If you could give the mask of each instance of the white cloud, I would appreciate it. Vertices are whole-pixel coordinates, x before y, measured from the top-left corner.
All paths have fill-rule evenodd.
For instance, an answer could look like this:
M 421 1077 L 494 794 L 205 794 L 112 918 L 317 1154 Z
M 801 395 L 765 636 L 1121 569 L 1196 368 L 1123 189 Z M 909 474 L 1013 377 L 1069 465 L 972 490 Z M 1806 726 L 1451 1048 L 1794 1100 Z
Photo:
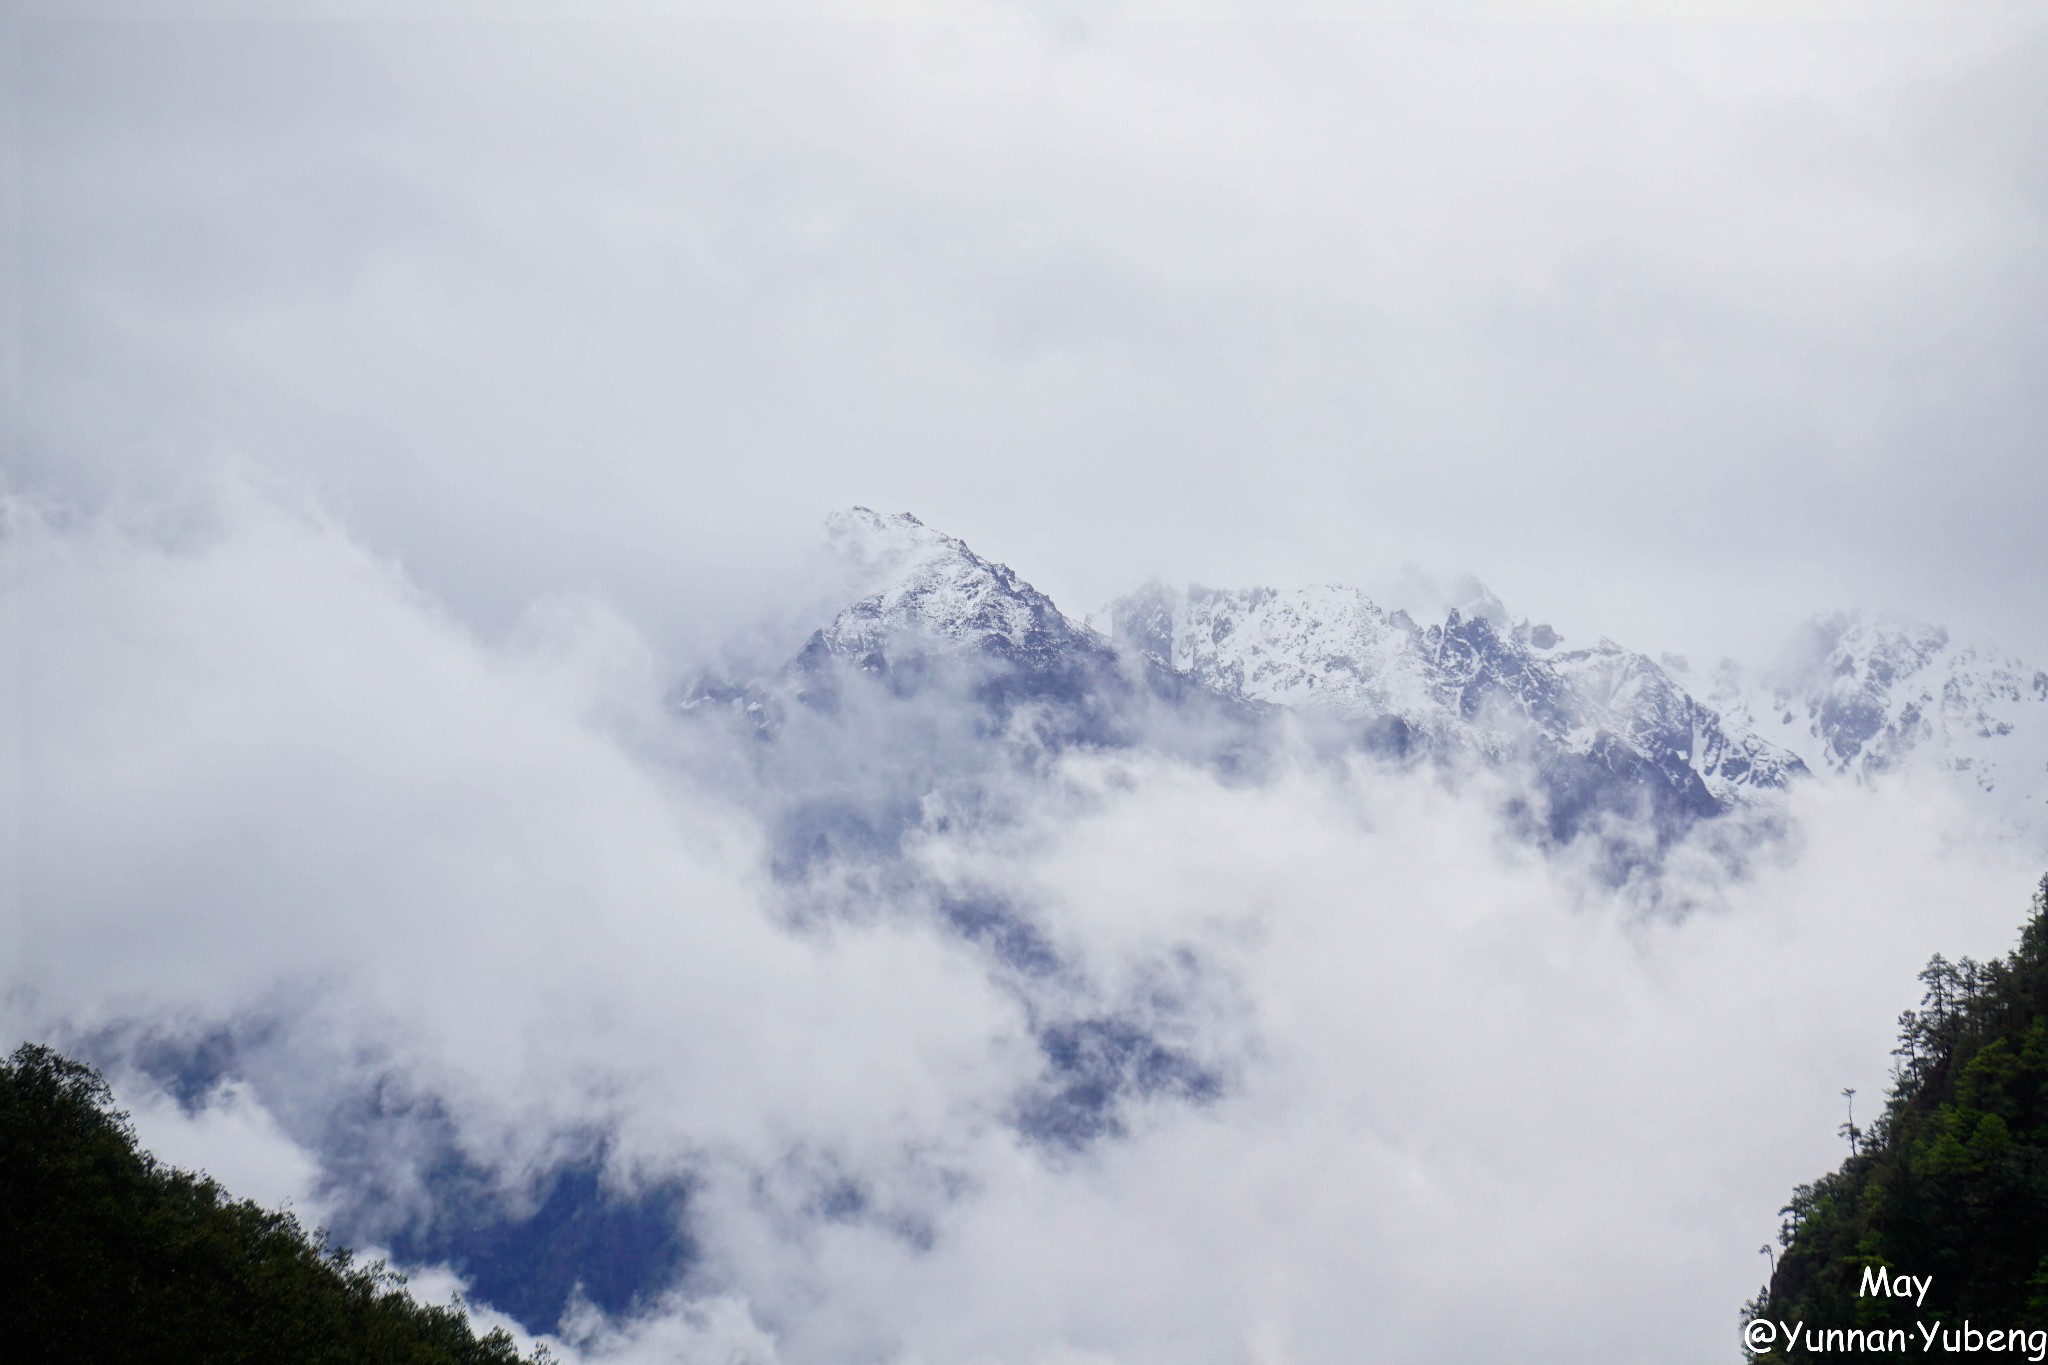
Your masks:
M 1577 885 L 1569 871 L 1495 841 L 1482 805 L 1429 784 L 1368 773 L 1340 785 L 1298 776 L 1269 787 L 1231 789 L 1171 769 L 1141 774 L 1092 816 L 1063 824 L 1007 872 L 1054 907 L 1068 938 L 1109 957 L 1147 957 L 1184 945 L 1235 987 L 1230 1004 L 1205 1003 L 1196 1037 L 1248 1039 L 1234 1089 L 1212 1109 L 1165 1109 L 1076 1171 L 1025 1163 L 966 1206 L 930 1261 L 859 1287 L 879 1334 L 905 1323 L 917 1359 L 1029 1360 L 1054 1341 L 1084 1345 L 1125 1361 L 1355 1358 L 1364 1342 L 1392 1358 L 1568 1360 L 1599 1353 L 1677 1361 L 1726 1358 L 1734 1312 L 1762 1278 L 1755 1252 L 1792 1187 L 1838 1161 L 1839 1087 L 1858 1085 L 1868 1119 L 1882 1090 L 1893 1017 L 1915 998 L 1914 973 L 1932 951 L 1994 953 L 2009 946 L 2034 873 L 2014 852 L 1976 848 L 1967 816 L 1938 792 L 1806 788 L 1797 804 L 1803 843 L 1796 859 L 1708 890 L 1719 904 L 1679 922 L 1643 921 Z
M 594 695 L 568 690 L 573 672 L 536 669 L 532 632 L 509 654 L 478 642 L 333 528 L 246 503 L 194 543 L 170 548 L 99 526 L 71 532 L 24 520 L 13 544 L 25 654 L 7 711 L 23 723 L 22 951 L 13 968 L 33 1018 L 56 1015 L 80 1027 L 132 1017 L 278 1013 L 336 1072 L 308 1083 L 338 1082 L 352 1067 L 400 1065 L 494 1128 L 538 1142 L 554 1125 L 614 1116 L 620 1094 L 642 1108 L 622 1116 L 628 1155 L 679 1143 L 766 1145 L 862 1115 L 854 1130 L 876 1142 L 927 1129 L 987 1096 L 957 1083 L 1019 1031 L 1013 1009 L 932 934 L 882 928 L 841 942 L 786 934 L 767 919 L 753 832 L 712 797 L 655 773 L 589 720 L 611 682 L 600 661 Z M 915 994 L 888 989 L 894 977 L 929 982 Z
M 1655 920 L 1498 834 L 1491 793 L 1370 767 L 1292 770 L 1249 784 L 1134 755 L 1079 757 L 1009 794 L 1018 824 L 919 836 L 912 857 L 944 882 L 999 887 L 1043 926 L 1070 966 L 1034 1003 L 1139 1013 L 1226 1078 L 1215 1101 L 1133 1100 L 1127 1134 L 1072 1153 L 1028 1146 L 1001 1119 L 1038 1065 L 1020 1002 L 983 958 L 918 915 L 918 892 L 797 932 L 761 870 L 765 838 L 739 801 L 661 755 L 657 669 L 628 619 L 558 598 L 500 643 L 479 637 L 331 521 L 235 495 L 173 529 L 18 514 L 9 533 L 19 651 L 0 712 L 22 722 L 21 928 L 8 1031 L 82 1037 L 117 1022 L 271 1020 L 260 1073 L 189 1118 L 147 1098 L 145 1135 L 259 1190 L 304 1190 L 303 1133 L 349 1087 L 386 1074 L 443 1099 L 467 1148 L 514 1174 L 580 1132 L 611 1132 L 619 1174 L 693 1172 L 697 1279 L 641 1322 L 572 1321 L 566 1333 L 588 1359 L 1204 1362 L 1250 1360 L 1726 1359 L 1781 1200 L 1838 1159 L 1839 1088 L 1877 1098 L 1894 1020 L 1930 952 L 1993 954 L 2009 944 L 2035 870 L 1980 837 L 1943 790 L 1806 786 L 1794 797 L 1797 837 L 1738 880 L 1700 862 L 1687 919 Z M 860 1182 L 869 1216 L 834 1221 L 807 1208 L 828 1177 Z
M 127 1108 L 141 1147 L 165 1163 L 187 1170 L 201 1170 L 220 1182 L 234 1198 L 253 1200 L 267 1207 L 292 1206 L 304 1221 L 317 1222 L 318 1159 L 288 1137 L 246 1082 L 226 1082 L 198 1100 L 189 1112 L 164 1093 L 139 1084 L 123 1087 L 139 1097 Z

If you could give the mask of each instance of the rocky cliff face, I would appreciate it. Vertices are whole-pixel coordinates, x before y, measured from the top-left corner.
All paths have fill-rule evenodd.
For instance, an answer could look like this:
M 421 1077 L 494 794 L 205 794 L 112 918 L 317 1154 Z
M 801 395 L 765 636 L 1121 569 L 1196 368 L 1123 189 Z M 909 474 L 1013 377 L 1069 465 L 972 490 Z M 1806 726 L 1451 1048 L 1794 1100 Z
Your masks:
M 854 597 L 814 638 L 815 646 L 841 658 L 867 663 L 886 659 L 892 650 L 980 655 L 1026 670 L 1060 670 L 1079 656 L 1107 657 L 1103 641 L 1090 630 L 1067 619 L 1049 599 L 1005 565 L 983 559 L 962 541 L 927 526 L 909 514 L 887 516 L 856 507 L 829 518 L 825 535 L 845 569 Z
M 1799 755 L 1820 772 L 1864 781 L 1910 767 L 1941 771 L 1989 802 L 2004 818 L 2042 833 L 2048 824 L 2048 674 L 1987 642 L 1955 641 L 1945 629 L 1896 614 L 1834 611 L 1811 619 L 1776 666 L 1754 670 L 1726 660 L 1715 671 L 1709 695 L 1714 704 L 1740 723 Z
M 1154 656 L 1224 694 L 1340 719 L 1392 718 L 1429 741 L 1496 758 L 1534 748 L 1552 757 L 1600 754 L 1657 778 L 1686 804 L 1704 813 L 1761 790 L 1776 790 L 1804 769 L 1801 761 L 1695 699 L 1657 662 L 1608 641 L 1569 649 L 1548 625 L 1512 622 L 1491 593 L 1425 627 L 1399 611 L 1387 613 L 1358 591 L 1335 586 L 1176 591 L 1153 584 L 1112 605 L 1100 618 L 1120 646 Z

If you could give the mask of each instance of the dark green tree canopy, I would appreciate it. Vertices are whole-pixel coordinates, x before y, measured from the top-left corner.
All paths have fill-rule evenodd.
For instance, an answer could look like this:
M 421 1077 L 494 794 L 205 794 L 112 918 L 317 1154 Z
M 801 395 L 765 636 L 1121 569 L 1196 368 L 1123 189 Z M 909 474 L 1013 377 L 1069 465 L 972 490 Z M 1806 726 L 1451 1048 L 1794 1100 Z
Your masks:
M 1890 1358 L 1923 1359 L 1916 1323 L 1971 1323 L 1981 1329 L 2048 1328 L 2048 878 L 2044 878 L 2015 951 L 1989 963 L 1935 957 L 1922 972 L 1923 1005 L 1902 1015 L 1892 1083 L 1882 1115 L 1857 1136 L 1842 1168 L 1796 1190 L 1786 1209 L 1774 1274 L 1746 1315 L 1822 1328 L 1904 1328 L 1910 1348 Z M 1862 1293 L 1866 1269 L 1934 1277 L 1924 1301 Z M 1771 1362 L 1800 1358 L 1775 1351 L 1752 1357 Z
M 348 1252 L 305 1230 L 293 1215 L 234 1199 L 213 1179 L 168 1167 L 138 1149 L 131 1127 L 100 1074 L 45 1047 L 29 1043 L 0 1065 L 0 1284 L 0 1327 L 8 1359 L 22 1362 L 241 1363 L 291 1361 L 319 1365 L 514 1365 L 524 1359 L 503 1331 L 477 1337 L 461 1309 L 418 1304 L 405 1292 L 403 1278 L 381 1264 L 357 1264 Z

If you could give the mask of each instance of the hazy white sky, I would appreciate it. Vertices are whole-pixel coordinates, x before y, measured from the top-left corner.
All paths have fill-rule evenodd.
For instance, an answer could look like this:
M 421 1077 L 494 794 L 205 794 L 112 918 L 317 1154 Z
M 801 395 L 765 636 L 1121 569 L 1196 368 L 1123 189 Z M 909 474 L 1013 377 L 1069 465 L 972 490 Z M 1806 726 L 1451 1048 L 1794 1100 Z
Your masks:
M 2036 585 L 2048 574 L 2044 229 L 2048 177 L 2048 23 L 2037 5 L 1754 6 L 1722 18 L 1692 6 L 1259 7 L 977 4 L 795 9 L 748 22 L 692 5 L 581 8 L 596 21 L 373 20 L 357 5 L 256 22 L 239 6 L 22 6 L 7 35 L 14 137 L 10 483 L 80 503 L 157 497 L 222 464 L 318 499 L 460 613 L 493 628 L 545 591 L 595 589 L 617 600 L 671 652 L 695 648 L 744 615 L 829 508 L 853 501 L 917 513 L 1016 567 L 1077 615 L 1152 573 L 1210 583 L 1382 580 L 1405 563 L 1481 574 L 1518 610 L 1651 649 L 1763 650 L 1790 620 L 1828 604 L 1897 604 L 2048 656 Z

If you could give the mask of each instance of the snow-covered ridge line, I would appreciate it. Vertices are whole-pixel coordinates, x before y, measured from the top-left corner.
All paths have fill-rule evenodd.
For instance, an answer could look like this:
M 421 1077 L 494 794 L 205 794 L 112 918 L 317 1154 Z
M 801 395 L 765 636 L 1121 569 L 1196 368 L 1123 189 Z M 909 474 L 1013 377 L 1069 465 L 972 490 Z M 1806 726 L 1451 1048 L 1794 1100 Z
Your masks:
M 819 632 L 815 648 L 870 667 L 886 662 L 891 640 L 914 641 L 923 652 L 983 655 L 1033 669 L 1083 657 L 1163 670 L 1218 698 L 1358 721 L 1392 721 L 1423 742 L 1501 757 L 1520 751 L 1534 735 L 1565 752 L 1585 756 L 1619 744 L 1635 767 L 1659 770 L 1675 790 L 1692 789 L 1695 804 L 1724 806 L 1760 789 L 1777 789 L 1803 768 L 1798 759 L 1729 724 L 1678 686 L 1658 663 L 1608 642 L 1569 651 L 1547 625 L 1512 622 L 1499 599 L 1474 582 L 1442 622 L 1421 626 L 1403 612 L 1387 613 L 1359 591 L 1333 584 L 1299 589 L 1174 590 L 1152 583 L 1099 615 L 1100 633 L 1075 622 L 1017 574 L 912 516 L 855 508 L 832 516 L 826 530 L 859 595 Z
M 1685 765 L 1723 804 L 1759 788 L 1778 788 L 1804 767 L 1797 758 L 1726 722 L 1713 708 L 1692 698 L 1658 663 L 1606 640 L 1569 650 L 1549 625 L 1511 621 L 1497 598 L 1480 588 L 1469 611 L 1451 608 L 1443 622 L 1421 627 L 1403 611 L 1385 612 L 1360 591 L 1332 584 L 1296 589 L 1174 590 L 1154 583 L 1109 606 L 1098 618 L 1121 645 L 1155 655 L 1208 686 L 1241 698 L 1344 718 L 1391 716 L 1422 732 L 1483 749 L 1501 749 L 1529 726 L 1569 752 L 1588 754 L 1603 742 L 1618 741 L 1648 763 Z
M 967 659 L 1003 707 L 1027 702 L 1068 708 L 1062 735 L 1091 742 L 1150 743 L 1162 718 L 1202 706 L 1219 724 L 1256 727 L 1258 716 L 1291 712 L 1381 745 L 1580 765 L 1549 772 L 1566 785 L 1607 782 L 1657 790 L 1677 807 L 1707 814 L 1779 789 L 1805 771 L 1864 780 L 1907 765 L 1930 765 L 1999 800 L 2020 824 L 2048 829 L 2048 675 L 1985 644 L 1956 644 L 1943 629 L 1895 616 L 1839 612 L 1816 618 L 1780 667 L 1753 671 L 1725 661 L 1707 681 L 1677 658 L 1654 659 L 1609 640 L 1569 644 L 1545 623 L 1515 616 L 1478 582 L 1463 582 L 1440 620 L 1421 622 L 1344 585 L 1215 589 L 1148 584 L 1080 623 L 1012 570 L 912 516 L 855 508 L 831 516 L 825 532 L 846 574 L 843 605 L 822 625 L 784 680 L 699 687 L 685 705 L 717 700 L 767 715 L 784 700 L 827 695 L 830 659 L 914 689 L 918 659 Z
M 1891 612 L 1835 611 L 1813 617 L 1775 667 L 1754 670 L 1726 660 L 1715 670 L 1710 695 L 1713 703 L 1771 741 L 1801 754 L 1815 770 L 1865 781 L 1906 768 L 1940 771 L 1987 798 L 2009 819 L 2048 832 L 2048 674 L 1986 641 L 1956 641 L 1946 629 Z

